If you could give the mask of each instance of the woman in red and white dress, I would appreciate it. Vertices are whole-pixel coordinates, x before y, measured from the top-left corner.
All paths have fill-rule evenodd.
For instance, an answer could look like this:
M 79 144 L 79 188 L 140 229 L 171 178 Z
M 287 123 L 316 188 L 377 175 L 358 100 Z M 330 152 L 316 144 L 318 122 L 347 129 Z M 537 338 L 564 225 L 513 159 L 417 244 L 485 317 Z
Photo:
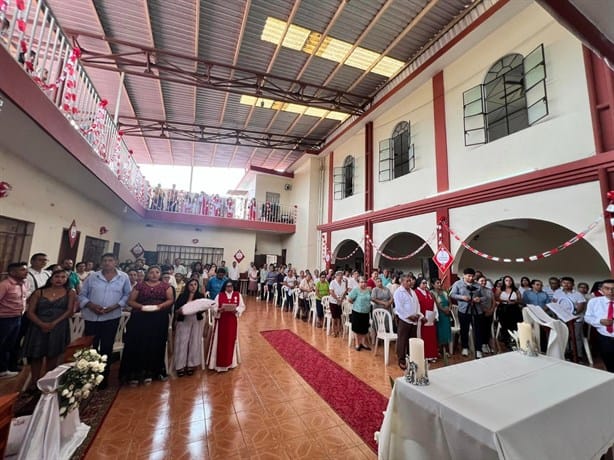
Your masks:
M 416 286 L 415 293 L 418 299 L 420 306 L 420 311 L 423 315 L 421 329 L 421 337 L 424 342 L 424 353 L 426 359 L 436 360 L 438 356 L 438 349 L 436 325 L 435 321 L 438 319 L 438 309 L 436 305 L 435 300 L 428 288 L 428 284 L 425 278 L 420 277 L 416 282 Z M 430 315 L 432 319 L 428 321 Z
M 238 366 L 239 359 L 238 334 L 238 318 L 246 308 L 241 294 L 233 289 L 232 281 L 228 280 L 224 285 L 223 289 L 215 299 L 216 317 L 207 357 L 207 367 L 218 372 L 223 372 Z M 224 311 L 223 306 L 236 305 L 236 311 Z

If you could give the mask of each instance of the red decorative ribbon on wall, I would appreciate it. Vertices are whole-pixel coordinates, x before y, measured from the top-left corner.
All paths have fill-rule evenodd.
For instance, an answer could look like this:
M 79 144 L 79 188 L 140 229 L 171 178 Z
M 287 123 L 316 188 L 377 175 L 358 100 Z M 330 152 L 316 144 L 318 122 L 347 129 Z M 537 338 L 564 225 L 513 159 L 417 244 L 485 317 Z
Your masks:
M 546 258 L 556 254 L 568 248 L 579 241 L 585 238 L 586 234 L 593 230 L 603 218 L 600 216 L 583 231 L 563 243 L 552 249 L 538 254 L 526 257 L 510 258 L 494 256 L 487 254 L 472 247 L 467 242 L 460 238 L 458 234 L 447 225 L 447 223 L 442 221 L 441 223 L 457 241 L 459 241 L 461 245 L 471 252 L 485 259 L 497 262 L 512 263 L 512 262 L 519 263 L 531 262 Z
M 398 257 L 393 257 L 386 254 L 382 252 L 378 246 L 372 240 L 369 235 L 366 236 L 367 242 L 371 244 L 375 251 L 383 257 L 387 259 L 392 261 L 396 261 L 407 260 L 416 256 L 420 252 L 434 239 L 436 232 L 434 231 L 427 239 L 424 243 L 411 253 L 407 255 Z

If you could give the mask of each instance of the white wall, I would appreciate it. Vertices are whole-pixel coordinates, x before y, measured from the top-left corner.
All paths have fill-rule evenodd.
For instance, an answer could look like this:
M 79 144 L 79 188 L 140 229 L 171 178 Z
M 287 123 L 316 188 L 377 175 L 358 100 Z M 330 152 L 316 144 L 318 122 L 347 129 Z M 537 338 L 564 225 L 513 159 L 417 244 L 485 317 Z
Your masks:
M 374 208 L 379 209 L 420 199 L 436 193 L 436 185 L 433 101 L 432 83 L 430 80 L 417 89 L 409 96 L 398 102 L 374 121 L 374 153 L 373 157 L 374 185 Z M 379 142 L 391 137 L 395 126 L 401 121 L 408 121 L 410 125 L 410 143 L 414 144 L 416 164 L 415 169 L 411 173 L 386 182 L 379 182 Z
M 455 189 L 568 162 L 593 155 L 595 151 L 581 43 L 568 32 L 540 7 L 534 3 L 506 23 L 444 70 L 447 136 L 450 188 Z M 469 147 L 464 146 L 463 103 L 463 92 L 483 82 L 484 76 L 492 64 L 505 55 L 511 53 L 520 53 L 524 56 L 543 43 L 545 50 L 549 115 L 533 126 L 487 144 Z
M 472 239 L 474 233 L 493 223 L 514 219 L 535 219 L 555 223 L 571 231 L 573 235 L 585 230 L 598 216 L 602 215 L 600 190 L 598 181 L 530 194 L 524 196 L 492 201 L 450 210 L 450 227 L 464 240 Z M 501 246 L 496 254 L 491 255 L 503 257 L 518 257 L 529 256 L 549 250 L 566 241 L 567 237 L 560 241 L 555 241 L 554 233 L 548 235 L 548 247 L 537 247 L 530 245 L 522 248 Z M 602 220 L 593 231 L 587 234 L 585 239 L 602 257 L 604 264 L 609 265 L 606 236 Z M 459 242 L 451 238 L 451 252 L 455 256 L 454 271 L 459 269 L 459 256 L 463 253 Z M 480 238 L 475 244 L 476 249 L 481 250 L 484 243 Z M 507 263 L 501 272 L 509 271 L 510 267 Z M 557 256 L 551 257 L 553 264 Z M 602 271 L 597 266 L 595 271 Z M 536 239 L 542 236 L 535 235 Z M 505 250 L 510 250 L 506 255 Z
M 319 222 L 320 206 L 320 159 L 310 156 L 305 156 L 294 171 L 295 175 L 290 199 L 297 204 L 297 213 L 296 232 L 291 235 L 281 237 L 282 247 L 287 249 L 287 255 L 286 260 L 296 267 L 313 269 L 319 265 L 320 254 L 319 249 L 320 235 L 316 228 Z
M 11 218 L 35 223 L 30 253 L 43 252 L 49 256 L 50 262 L 56 262 L 59 254 L 63 229 L 69 227 L 74 218 L 77 228 L 81 233 L 76 259 L 81 260 L 86 236 L 107 240 L 107 250 L 112 251 L 113 242 L 123 240 L 123 225 L 121 217 L 115 215 L 89 200 L 81 197 L 80 191 L 70 188 L 69 183 L 62 183 L 48 176 L 38 169 L 28 164 L 12 153 L 0 149 L 0 180 L 10 183 L 13 189 L 7 198 L 0 199 L 0 215 Z M 109 231 L 101 237 L 99 230 L 104 225 Z
M 255 197 L 258 202 L 264 202 L 266 199 L 266 193 L 268 192 L 280 194 L 280 204 L 290 206 L 298 203 L 291 202 L 291 191 L 285 190 L 284 186 L 287 184 L 293 185 L 293 178 L 282 177 L 266 174 L 257 174 L 256 179 Z
M 254 259 L 254 250 L 256 242 L 256 236 L 255 232 L 240 231 L 229 228 L 220 229 L 154 222 L 147 222 L 152 227 L 146 226 L 146 222 L 126 222 L 122 236 L 122 243 L 120 255 L 120 260 L 135 259 L 130 250 L 137 242 L 141 244 L 146 251 L 155 251 L 158 244 L 224 248 L 224 258 L 230 267 L 233 257 L 237 250 L 241 249 L 245 257 L 239 266 L 241 271 L 245 271 Z M 196 244 L 192 243 L 193 238 L 200 241 Z M 195 231 L 198 227 L 202 231 Z
M 361 213 L 364 209 L 365 173 L 365 131 L 364 128 L 341 144 L 336 147 L 334 151 L 334 168 L 342 167 L 344 163 L 345 158 L 350 155 L 354 157 L 355 163 L 353 191 L 353 195 L 340 200 L 334 200 L 334 185 L 333 188 L 333 219 L 337 220 Z
M 256 234 L 255 245 L 256 243 L 256 254 L 275 255 L 281 255 L 282 244 L 281 239 L 281 235 L 270 233 L 260 232 Z

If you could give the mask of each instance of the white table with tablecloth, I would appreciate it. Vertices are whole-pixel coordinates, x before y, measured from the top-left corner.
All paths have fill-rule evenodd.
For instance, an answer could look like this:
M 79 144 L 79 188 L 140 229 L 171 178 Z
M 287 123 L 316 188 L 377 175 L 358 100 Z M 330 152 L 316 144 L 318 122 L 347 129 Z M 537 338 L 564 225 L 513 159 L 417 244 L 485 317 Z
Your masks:
M 528 357 L 516 352 L 512 352 L 438 369 L 430 372 L 430 385 L 421 387 L 409 384 L 402 377 L 396 380 L 379 435 L 379 459 L 444 460 L 515 459 L 538 460 L 581 460 L 598 459 L 614 442 L 614 375 L 603 371 L 544 356 Z

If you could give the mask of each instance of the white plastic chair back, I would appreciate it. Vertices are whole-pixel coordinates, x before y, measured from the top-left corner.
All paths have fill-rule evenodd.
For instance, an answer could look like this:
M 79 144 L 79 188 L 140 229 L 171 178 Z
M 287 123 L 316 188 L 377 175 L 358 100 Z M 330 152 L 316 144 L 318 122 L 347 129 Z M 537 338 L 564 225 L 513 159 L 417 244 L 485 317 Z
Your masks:
M 384 355 L 385 365 L 387 366 L 389 362 L 389 345 L 391 341 L 396 341 L 398 337 L 396 333 L 392 332 L 385 332 L 388 331 L 392 331 L 392 317 L 388 310 L 381 308 L 377 308 L 373 310 L 372 315 L 375 328 L 375 341 L 373 354 L 376 354 L 378 342 L 380 339 L 384 341 Z
M 113 352 L 120 352 L 120 358 L 122 357 L 124 345 L 123 340 L 126 325 L 130 317 L 130 312 L 122 312 L 115 337 L 113 348 Z
M 560 359 L 565 359 L 565 351 L 569 335 L 569 331 L 566 324 L 561 321 L 550 318 L 539 306 L 529 305 L 523 309 L 523 320 L 533 325 L 534 337 L 537 336 L 537 345 L 539 346 L 540 335 L 539 330 L 535 325 L 542 325 L 549 328 L 550 330 L 546 355 Z M 537 335 L 535 332 L 537 329 Z
M 310 317 L 311 316 L 312 327 L 316 326 L 317 315 L 316 300 L 316 296 L 314 292 L 310 292 L 308 296 L 309 306 L 310 306 L 308 316 L 308 321 Z
M 70 338 L 71 342 L 83 336 L 84 331 L 85 323 L 82 317 L 81 313 L 76 313 L 69 319 L 70 329 Z
M 322 305 L 324 312 L 324 318 L 326 327 L 326 331 L 327 335 L 330 335 L 330 331 L 332 323 L 332 315 L 330 309 L 330 296 L 324 296 L 321 300 Z

